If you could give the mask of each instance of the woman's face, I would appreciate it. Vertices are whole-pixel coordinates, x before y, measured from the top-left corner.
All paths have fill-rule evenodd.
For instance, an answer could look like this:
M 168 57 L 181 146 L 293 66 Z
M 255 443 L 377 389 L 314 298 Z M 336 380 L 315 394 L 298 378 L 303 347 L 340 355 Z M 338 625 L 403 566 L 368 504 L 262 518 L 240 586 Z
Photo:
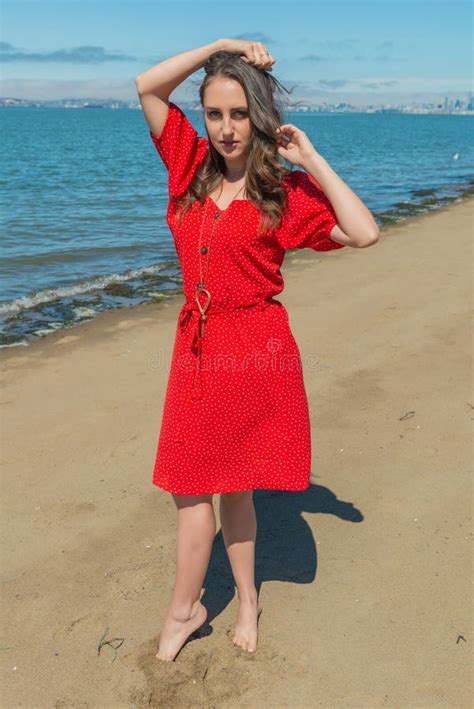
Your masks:
M 205 123 L 209 138 L 213 146 L 224 158 L 227 163 L 234 167 L 244 167 L 250 143 L 252 130 L 245 93 L 240 83 L 233 79 L 221 76 L 214 78 L 205 90 L 204 99 L 204 107 Z

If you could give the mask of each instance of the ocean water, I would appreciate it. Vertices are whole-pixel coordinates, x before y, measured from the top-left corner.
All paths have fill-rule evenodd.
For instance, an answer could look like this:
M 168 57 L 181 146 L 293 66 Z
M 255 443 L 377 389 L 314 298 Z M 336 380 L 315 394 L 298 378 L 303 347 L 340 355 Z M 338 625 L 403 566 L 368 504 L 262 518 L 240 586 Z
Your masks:
M 141 110 L 34 108 L 9 108 L 0 110 L 0 117 L 4 148 L 1 175 L 1 244 L 0 347 L 26 345 L 33 339 L 61 328 L 70 328 L 104 310 L 170 297 L 182 291 L 180 270 L 171 234 L 165 219 L 167 203 L 167 172 L 152 142 Z M 333 168 L 369 207 L 381 227 L 460 199 L 474 188 L 474 152 L 471 116 L 379 114 L 307 114 L 287 112 L 284 120 L 299 125 Z M 183 109 L 201 136 L 206 135 L 201 112 Z

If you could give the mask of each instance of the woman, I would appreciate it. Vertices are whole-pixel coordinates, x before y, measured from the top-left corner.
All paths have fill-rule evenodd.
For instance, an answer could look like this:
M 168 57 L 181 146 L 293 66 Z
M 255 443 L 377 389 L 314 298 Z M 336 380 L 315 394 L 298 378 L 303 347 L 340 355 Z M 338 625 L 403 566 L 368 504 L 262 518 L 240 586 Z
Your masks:
M 373 245 L 378 239 L 378 227 L 369 210 L 318 153 L 304 132 L 292 124 L 281 125 L 281 113 L 274 94 L 282 88 L 270 72 L 275 61 L 262 42 L 224 39 L 169 58 L 136 77 L 136 87 L 153 142 L 167 169 L 169 196 L 167 218 L 181 266 L 186 301 L 179 315 L 152 482 L 172 494 L 178 515 L 176 579 L 160 638 L 157 658 L 173 661 L 190 635 L 206 621 L 207 613 L 200 598 L 216 529 L 212 495 L 220 493 L 220 517 L 223 535 L 238 593 L 239 609 L 233 637 L 234 644 L 249 652 L 256 652 L 259 608 L 254 572 L 256 521 L 252 495 L 254 489 L 306 490 L 309 485 L 311 457 L 310 420 L 299 350 L 291 332 L 286 308 L 274 297 L 284 289 L 280 270 L 286 249 L 309 247 L 317 251 Z M 208 138 L 201 137 L 169 95 L 188 75 L 204 66 L 206 74 L 199 91 Z M 290 170 L 283 165 L 281 157 L 302 170 Z

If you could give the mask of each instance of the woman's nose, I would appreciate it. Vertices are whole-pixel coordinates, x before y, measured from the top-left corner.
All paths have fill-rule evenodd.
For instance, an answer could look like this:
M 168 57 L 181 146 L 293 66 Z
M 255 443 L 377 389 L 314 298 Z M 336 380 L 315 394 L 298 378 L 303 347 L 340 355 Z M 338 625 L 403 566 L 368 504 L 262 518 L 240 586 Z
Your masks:
M 225 119 L 224 117 L 223 122 L 223 128 L 224 132 L 227 132 L 232 133 L 233 131 L 233 123 L 231 118 Z

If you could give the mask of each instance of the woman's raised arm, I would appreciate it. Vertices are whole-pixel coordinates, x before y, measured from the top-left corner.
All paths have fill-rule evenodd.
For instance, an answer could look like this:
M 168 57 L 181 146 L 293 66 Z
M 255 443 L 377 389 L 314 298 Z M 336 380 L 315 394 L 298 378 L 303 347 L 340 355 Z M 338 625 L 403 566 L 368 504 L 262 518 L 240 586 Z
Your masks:
M 176 55 L 162 61 L 136 77 L 135 82 L 137 90 L 143 110 L 145 119 L 150 129 L 158 137 L 165 123 L 168 111 L 168 99 L 173 90 L 195 71 L 202 68 L 211 54 L 223 48 L 223 39 Z

